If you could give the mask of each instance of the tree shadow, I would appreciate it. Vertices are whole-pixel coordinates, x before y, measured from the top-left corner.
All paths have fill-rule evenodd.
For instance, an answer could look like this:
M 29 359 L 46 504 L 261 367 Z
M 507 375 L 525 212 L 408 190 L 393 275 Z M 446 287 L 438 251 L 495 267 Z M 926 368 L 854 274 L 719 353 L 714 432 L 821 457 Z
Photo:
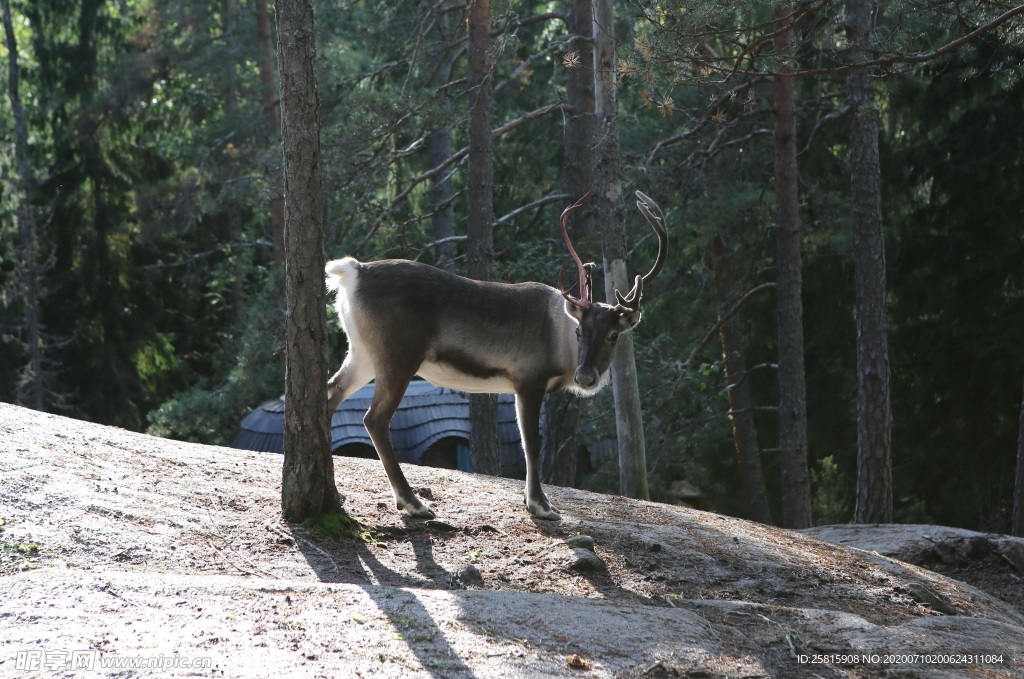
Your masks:
M 498 534 L 503 532 L 489 525 L 467 526 L 452 525 L 442 521 L 413 519 L 402 515 L 402 525 L 367 526 L 372 542 L 380 540 L 393 547 L 406 541 L 411 547 L 416 566 L 403 573 L 381 561 L 367 542 L 354 538 L 328 538 L 297 525 L 287 526 L 309 566 L 322 582 L 354 584 L 363 588 L 381 612 L 386 616 L 425 670 L 435 676 L 473 676 L 473 671 L 460 658 L 445 635 L 443 624 L 455 622 L 492 640 L 522 642 L 517 638 L 471 618 L 448 621 L 434 619 L 431 613 L 413 593 L 402 592 L 400 588 L 452 592 L 459 610 L 469 614 L 471 609 L 462 603 L 467 589 L 493 592 L 500 588 L 489 587 L 469 562 L 454 572 L 437 562 L 434 543 L 494 532 Z M 613 599 L 624 603 L 664 606 L 661 601 L 644 597 L 621 587 L 606 569 L 588 570 L 582 569 L 571 573 L 588 582 L 601 600 Z M 532 519 L 537 541 L 564 540 L 573 532 L 562 523 Z M 552 563 L 552 568 L 564 568 L 571 559 L 572 547 L 565 546 L 566 562 Z M 553 648 L 566 642 L 540 638 L 534 642 Z M 518 593 L 552 596 L 529 587 Z M 466 570 L 475 575 L 475 579 L 467 579 Z
M 419 661 L 424 670 L 437 677 L 473 676 L 473 672 L 460 658 L 449 642 L 441 625 L 414 595 L 400 589 L 448 590 L 459 587 L 456 576 L 438 564 L 435 560 L 426 522 L 403 517 L 405 528 L 377 527 L 372 533 L 379 536 L 407 537 L 420 534 L 428 539 L 410 539 L 416 560 L 416 572 L 425 577 L 420 579 L 394 571 L 377 558 L 366 542 L 356 538 L 326 538 L 297 524 L 284 524 L 309 565 L 321 582 L 354 584 L 362 587 L 381 613 L 387 617 L 396 632 Z

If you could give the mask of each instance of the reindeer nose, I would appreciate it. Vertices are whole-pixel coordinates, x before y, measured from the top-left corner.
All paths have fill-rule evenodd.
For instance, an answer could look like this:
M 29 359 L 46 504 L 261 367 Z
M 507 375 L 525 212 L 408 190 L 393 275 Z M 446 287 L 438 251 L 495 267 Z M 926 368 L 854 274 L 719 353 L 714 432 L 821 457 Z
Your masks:
M 597 380 L 597 377 L 594 370 L 580 367 L 575 371 L 574 380 L 576 384 L 583 388 L 589 388 L 594 385 Z

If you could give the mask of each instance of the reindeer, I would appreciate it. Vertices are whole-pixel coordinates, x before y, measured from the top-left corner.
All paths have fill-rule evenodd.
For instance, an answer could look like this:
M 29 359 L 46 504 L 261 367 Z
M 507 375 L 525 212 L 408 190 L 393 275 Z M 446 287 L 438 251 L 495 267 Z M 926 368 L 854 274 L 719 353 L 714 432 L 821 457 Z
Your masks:
M 615 290 L 616 305 L 593 302 L 592 263 L 582 264 L 566 232 L 566 219 L 588 196 L 562 211 L 561 233 L 579 273 L 579 297 L 537 282 L 511 284 L 472 280 L 408 259 L 364 262 L 348 257 L 326 263 L 327 289 L 337 292 L 335 304 L 350 348 L 340 368 L 328 382 L 329 412 L 373 379 L 377 388 L 363 421 L 391 483 L 397 508 L 417 518 L 434 518 L 434 512 L 414 494 L 397 461 L 390 438 L 389 425 L 412 378 L 417 374 L 437 386 L 478 393 L 514 393 L 518 422 L 526 460 L 525 504 L 530 514 L 540 519 L 560 520 L 544 493 L 539 480 L 540 433 L 539 420 L 544 394 L 564 388 L 585 396 L 593 395 L 607 383 L 618 336 L 639 324 L 643 287 L 657 276 L 665 264 L 668 242 L 662 211 L 654 201 L 637 190 L 637 206 L 659 237 L 659 253 L 649 274 L 635 277 L 633 288 L 625 295 Z

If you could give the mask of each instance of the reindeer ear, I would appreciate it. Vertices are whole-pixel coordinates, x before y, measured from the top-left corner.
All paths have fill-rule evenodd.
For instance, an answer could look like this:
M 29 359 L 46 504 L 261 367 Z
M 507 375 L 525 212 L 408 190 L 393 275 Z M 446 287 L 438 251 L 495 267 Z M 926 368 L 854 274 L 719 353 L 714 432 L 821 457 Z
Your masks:
M 640 322 L 641 318 L 641 313 L 638 309 L 634 310 L 627 307 L 618 307 L 618 316 L 617 320 L 619 331 L 624 332 L 630 330 Z
M 564 308 L 567 315 L 578 322 L 582 323 L 586 310 L 575 304 L 571 301 L 566 299 Z

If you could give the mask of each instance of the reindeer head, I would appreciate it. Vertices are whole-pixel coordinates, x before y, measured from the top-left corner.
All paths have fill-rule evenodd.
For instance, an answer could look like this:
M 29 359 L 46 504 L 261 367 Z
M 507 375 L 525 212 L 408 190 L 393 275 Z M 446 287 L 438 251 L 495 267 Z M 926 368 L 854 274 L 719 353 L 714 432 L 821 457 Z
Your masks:
M 576 332 L 579 345 L 578 364 L 573 378 L 577 388 L 587 391 L 599 389 L 603 384 L 613 358 L 617 341 L 621 333 L 629 331 L 639 323 L 641 318 L 640 304 L 644 285 L 654 279 L 664 266 L 667 255 L 668 238 L 664 225 L 664 215 L 656 203 L 640 191 L 635 191 L 638 198 L 637 206 L 659 237 L 659 250 L 656 262 L 647 275 L 635 277 L 632 289 L 625 296 L 615 289 L 614 293 L 618 304 L 612 305 L 593 301 L 592 263 L 583 264 L 571 244 L 566 228 L 567 217 L 590 195 L 590 191 L 563 212 L 561 218 L 562 235 L 570 254 L 577 266 L 579 277 L 580 297 L 574 299 L 564 287 L 560 271 L 559 282 L 563 297 L 566 299 L 565 312 L 578 322 Z

